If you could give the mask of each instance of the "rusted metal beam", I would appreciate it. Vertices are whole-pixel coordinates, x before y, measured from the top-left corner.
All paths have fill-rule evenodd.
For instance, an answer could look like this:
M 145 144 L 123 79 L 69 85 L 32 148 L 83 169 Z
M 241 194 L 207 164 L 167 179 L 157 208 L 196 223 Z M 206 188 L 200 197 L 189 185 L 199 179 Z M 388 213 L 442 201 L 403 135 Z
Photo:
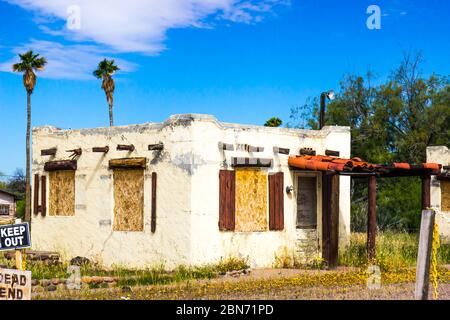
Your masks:
M 312 155 L 312 156 L 316 155 L 316 151 L 311 148 L 301 148 L 299 152 L 300 152 L 300 155 Z
M 160 151 L 164 149 L 164 145 L 163 143 L 159 143 L 157 144 L 152 144 L 148 145 L 148 150 L 151 151 Z
M 77 161 L 75 160 L 61 160 L 57 161 L 50 161 L 45 163 L 44 168 L 45 171 L 50 171 L 69 170 L 77 170 Z
M 370 176 L 368 183 L 368 214 L 367 237 L 367 245 L 368 259 L 371 260 L 375 258 L 375 251 L 376 231 L 377 227 L 376 208 L 377 184 L 375 176 Z
M 290 149 L 288 148 L 284 148 L 276 147 L 277 146 L 273 147 L 273 152 L 276 153 L 282 154 L 289 155 Z
M 219 150 L 235 151 L 234 150 L 234 146 L 233 144 L 229 144 L 221 142 L 219 142 L 218 145 Z
M 330 156 L 334 156 L 339 157 L 340 153 L 339 151 L 330 150 L 326 149 L 328 150 L 325 150 L 325 155 Z
M 422 177 L 422 210 L 425 210 L 431 207 L 430 196 L 431 179 L 430 175 L 426 175 Z
M 131 152 L 135 150 L 135 146 L 132 144 L 130 145 L 117 145 L 117 150 L 120 151 L 129 151 Z
M 105 154 L 109 152 L 109 147 L 107 146 L 103 147 L 94 147 L 92 148 L 92 152 L 102 153 L 106 153 Z
M 49 149 L 45 149 L 41 150 L 41 156 L 55 156 L 57 151 L 57 148 L 51 148 Z
M 232 157 L 232 166 L 235 167 L 271 167 L 272 165 L 272 159 L 253 158 L 237 157 Z

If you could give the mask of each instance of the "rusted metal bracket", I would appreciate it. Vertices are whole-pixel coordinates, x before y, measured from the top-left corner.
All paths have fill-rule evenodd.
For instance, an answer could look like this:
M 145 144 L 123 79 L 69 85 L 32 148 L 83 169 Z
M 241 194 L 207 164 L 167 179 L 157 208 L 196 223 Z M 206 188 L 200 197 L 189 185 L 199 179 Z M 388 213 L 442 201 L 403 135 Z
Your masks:
M 66 150 L 66 152 L 71 152 L 72 154 L 68 157 L 71 158 L 73 160 L 78 157 L 81 156 L 82 152 L 82 149 L 80 148 L 76 149 L 70 150 Z

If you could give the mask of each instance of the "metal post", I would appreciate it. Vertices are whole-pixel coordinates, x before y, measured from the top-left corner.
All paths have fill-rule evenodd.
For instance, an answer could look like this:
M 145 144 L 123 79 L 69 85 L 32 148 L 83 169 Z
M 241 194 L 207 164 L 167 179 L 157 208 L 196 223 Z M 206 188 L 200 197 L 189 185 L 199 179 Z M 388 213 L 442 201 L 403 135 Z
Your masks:
M 377 224 L 376 213 L 376 199 L 377 189 L 376 191 L 377 186 L 376 177 L 374 176 L 370 176 L 368 184 L 368 214 L 367 237 L 367 245 L 368 259 L 371 260 L 375 257 L 375 244 Z
M 322 129 L 324 125 L 325 121 L 325 105 L 326 93 L 321 93 L 320 98 L 320 108 L 319 129 Z
M 415 296 L 415 300 L 428 300 L 429 279 L 429 275 L 431 255 L 435 214 L 435 210 L 423 210 L 421 220 L 419 240 L 416 275 Z

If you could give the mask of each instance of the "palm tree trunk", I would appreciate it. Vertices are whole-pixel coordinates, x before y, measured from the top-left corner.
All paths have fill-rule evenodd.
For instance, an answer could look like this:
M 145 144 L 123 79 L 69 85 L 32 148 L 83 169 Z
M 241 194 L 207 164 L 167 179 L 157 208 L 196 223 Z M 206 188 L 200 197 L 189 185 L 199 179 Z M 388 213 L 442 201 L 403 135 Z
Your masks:
M 24 217 L 25 221 L 31 222 L 31 198 L 30 175 L 30 140 L 31 118 L 31 93 L 27 93 L 27 121 L 26 144 L 26 181 L 25 204 L 25 215 Z
M 109 103 L 109 114 L 110 126 L 113 126 L 113 107 L 112 103 Z

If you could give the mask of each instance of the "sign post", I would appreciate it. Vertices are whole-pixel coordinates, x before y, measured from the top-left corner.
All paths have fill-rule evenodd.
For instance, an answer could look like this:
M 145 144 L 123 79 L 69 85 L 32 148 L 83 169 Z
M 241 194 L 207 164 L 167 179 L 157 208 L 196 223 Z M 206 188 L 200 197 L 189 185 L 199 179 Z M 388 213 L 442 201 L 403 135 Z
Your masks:
M 22 223 L 20 219 L 16 219 L 16 223 L 8 225 L 0 225 L 0 251 L 6 251 L 15 250 L 16 270 L 25 270 L 25 259 L 26 255 L 23 255 L 23 249 L 31 247 L 30 235 L 28 223 Z

